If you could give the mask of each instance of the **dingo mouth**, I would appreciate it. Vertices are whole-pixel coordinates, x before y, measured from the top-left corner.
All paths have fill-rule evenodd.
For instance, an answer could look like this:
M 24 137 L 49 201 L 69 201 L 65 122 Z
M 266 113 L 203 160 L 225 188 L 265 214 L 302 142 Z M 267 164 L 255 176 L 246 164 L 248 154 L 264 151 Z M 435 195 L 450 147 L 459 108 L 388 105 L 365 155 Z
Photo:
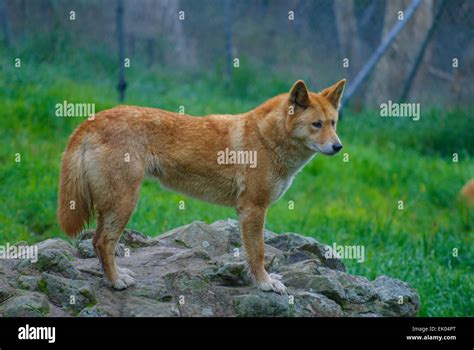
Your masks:
M 333 147 L 333 145 L 321 145 L 310 143 L 311 144 L 307 144 L 307 147 L 316 152 L 331 156 L 336 154 L 339 152 L 340 148 L 336 150 Z

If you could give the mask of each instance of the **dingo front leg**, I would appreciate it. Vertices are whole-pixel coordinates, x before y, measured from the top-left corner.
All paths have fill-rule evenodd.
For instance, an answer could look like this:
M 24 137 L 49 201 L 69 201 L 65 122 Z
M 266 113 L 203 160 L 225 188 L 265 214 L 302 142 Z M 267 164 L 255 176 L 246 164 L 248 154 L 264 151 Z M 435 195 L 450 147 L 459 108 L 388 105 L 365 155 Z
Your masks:
M 283 283 L 279 280 L 279 276 L 274 274 L 268 274 L 264 267 L 264 237 L 263 232 L 266 212 L 266 208 L 255 205 L 246 205 L 240 207 L 239 211 L 242 239 L 250 271 L 260 289 L 264 291 L 274 291 L 281 294 L 285 292 L 286 288 Z

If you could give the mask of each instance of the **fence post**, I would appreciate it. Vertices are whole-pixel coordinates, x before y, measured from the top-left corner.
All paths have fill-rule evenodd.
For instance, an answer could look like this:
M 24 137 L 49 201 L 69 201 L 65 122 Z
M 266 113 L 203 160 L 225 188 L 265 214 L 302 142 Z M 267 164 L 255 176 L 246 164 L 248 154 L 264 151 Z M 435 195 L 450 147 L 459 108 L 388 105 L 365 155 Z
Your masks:
M 360 86 L 366 79 L 385 52 L 387 50 L 398 35 L 411 18 L 421 3 L 422 0 L 412 0 L 405 13 L 405 21 L 400 21 L 395 24 L 379 46 L 366 63 L 358 73 L 351 84 L 349 85 L 341 103 L 341 111 Z
M 413 82 L 416 76 L 416 74 L 423 59 L 427 48 L 437 27 L 440 18 L 443 12 L 445 5 L 445 0 L 441 0 L 441 2 L 438 7 L 435 17 L 431 26 L 421 47 L 417 57 L 408 77 L 405 83 L 400 99 L 401 102 L 404 102 L 408 96 Z
M 127 84 L 125 80 L 125 70 L 124 61 L 125 57 L 124 32 L 124 26 L 123 22 L 124 13 L 123 0 L 117 0 L 116 17 L 116 22 L 118 50 L 119 69 L 118 76 L 118 82 L 117 87 L 119 95 L 119 101 L 122 103 L 125 97 L 125 92 Z
M 0 19 L 2 23 L 4 35 L 4 39 L 5 45 L 6 47 L 10 47 L 11 43 L 11 36 L 9 22 L 7 6 L 5 2 L 5 0 L 0 0 Z
M 225 30 L 225 50 L 226 60 L 225 69 L 226 81 L 230 83 L 232 76 L 233 59 L 232 54 L 233 49 L 232 26 L 232 5 L 231 0 L 224 0 L 224 8 Z

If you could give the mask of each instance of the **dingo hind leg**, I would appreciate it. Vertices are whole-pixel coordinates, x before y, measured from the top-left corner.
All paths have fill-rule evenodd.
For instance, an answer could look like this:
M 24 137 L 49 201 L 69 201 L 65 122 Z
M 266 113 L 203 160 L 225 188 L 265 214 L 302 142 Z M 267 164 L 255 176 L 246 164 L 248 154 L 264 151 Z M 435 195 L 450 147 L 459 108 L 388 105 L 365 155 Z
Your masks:
M 112 287 L 119 290 L 124 289 L 135 284 L 134 273 L 127 269 L 118 267 L 116 262 L 115 253 L 116 246 L 123 231 L 129 219 L 132 214 L 138 197 L 134 195 L 132 199 L 127 195 L 109 209 L 104 211 L 99 210 L 97 230 L 94 236 L 93 243 L 105 274 Z
M 115 250 L 120 237 L 134 210 L 138 199 L 140 187 L 144 177 L 144 166 L 140 158 L 133 156 L 136 152 L 135 148 L 131 146 L 126 148 L 118 147 L 107 147 L 100 150 L 96 149 L 88 155 L 87 171 L 89 180 L 89 186 L 97 213 L 97 228 L 93 240 L 93 245 L 96 251 L 106 277 L 112 287 L 119 290 L 124 289 L 135 284 L 134 275 L 130 270 L 119 268 L 116 263 Z

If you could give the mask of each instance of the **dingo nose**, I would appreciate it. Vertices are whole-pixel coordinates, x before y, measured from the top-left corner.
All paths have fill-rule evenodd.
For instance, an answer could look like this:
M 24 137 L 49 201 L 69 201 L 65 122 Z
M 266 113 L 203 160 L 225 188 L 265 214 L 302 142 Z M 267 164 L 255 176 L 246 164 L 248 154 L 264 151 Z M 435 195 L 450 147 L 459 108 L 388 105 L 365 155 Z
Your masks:
M 342 144 L 338 143 L 334 144 L 333 145 L 333 149 L 335 153 L 339 152 L 343 147 Z

